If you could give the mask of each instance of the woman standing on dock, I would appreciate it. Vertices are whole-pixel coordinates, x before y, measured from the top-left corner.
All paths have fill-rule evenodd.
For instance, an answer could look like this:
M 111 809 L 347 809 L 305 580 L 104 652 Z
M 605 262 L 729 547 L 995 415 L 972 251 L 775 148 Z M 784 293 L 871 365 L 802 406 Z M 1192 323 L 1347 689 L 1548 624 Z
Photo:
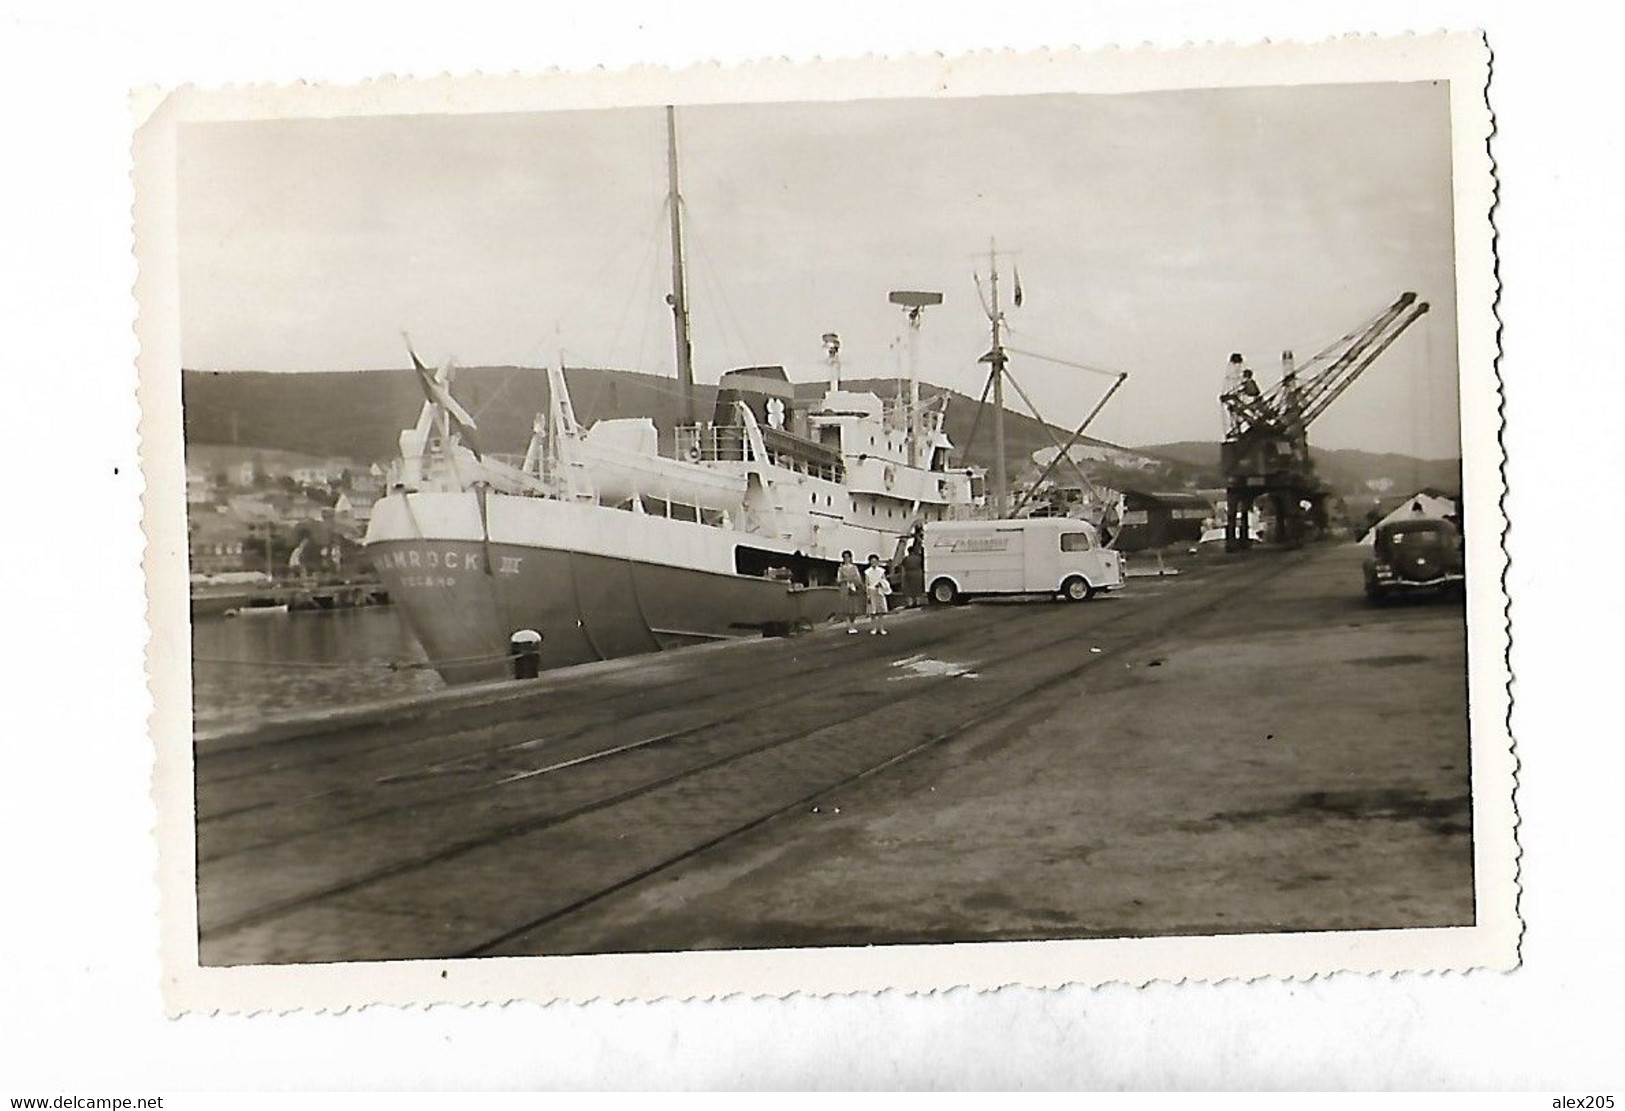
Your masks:
M 924 551 L 921 530 L 917 529 L 902 560 L 902 590 L 907 608 L 914 608 L 923 604 L 925 595 L 924 574 Z
M 885 567 L 881 565 L 879 555 L 871 554 L 868 559 L 868 564 L 863 573 L 868 613 L 871 625 L 871 635 L 886 635 L 888 631 L 884 628 L 883 619 L 888 609 L 887 598 L 890 590 Z
M 864 610 L 864 579 L 862 573 L 853 561 L 853 554 L 849 549 L 841 553 L 842 561 L 837 573 L 837 584 L 840 588 L 842 607 L 841 611 L 846 621 L 846 630 L 848 634 L 855 634 L 859 631 L 856 624 L 856 618 Z

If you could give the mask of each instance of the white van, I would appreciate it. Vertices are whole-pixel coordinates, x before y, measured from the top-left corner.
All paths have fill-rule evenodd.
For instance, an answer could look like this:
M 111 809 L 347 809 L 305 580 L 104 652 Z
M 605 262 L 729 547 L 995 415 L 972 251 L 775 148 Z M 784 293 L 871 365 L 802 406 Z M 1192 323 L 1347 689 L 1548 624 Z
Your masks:
M 945 605 L 974 595 L 1058 594 L 1070 601 L 1083 601 L 1101 591 L 1119 588 L 1123 582 L 1123 556 L 1098 544 L 1093 525 L 1075 518 L 1048 517 L 998 520 L 928 522 L 925 526 L 925 581 L 931 601 Z

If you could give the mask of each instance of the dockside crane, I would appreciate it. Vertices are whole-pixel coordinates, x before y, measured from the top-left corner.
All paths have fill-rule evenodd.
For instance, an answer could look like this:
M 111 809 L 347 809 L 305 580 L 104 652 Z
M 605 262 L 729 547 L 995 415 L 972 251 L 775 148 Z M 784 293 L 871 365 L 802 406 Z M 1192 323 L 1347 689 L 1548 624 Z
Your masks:
M 1230 356 L 1234 378 L 1220 397 L 1227 419 L 1227 435 L 1220 448 L 1227 495 L 1226 551 L 1245 549 L 1253 542 L 1248 522 L 1255 503 L 1264 498 L 1273 506 L 1282 541 L 1294 546 L 1302 542 L 1309 523 L 1324 525 L 1326 489 L 1316 477 L 1307 442 L 1307 430 L 1402 333 L 1430 310 L 1413 292 L 1407 292 L 1372 319 L 1335 341 L 1299 367 L 1291 351 L 1282 352 L 1282 379 L 1267 392 L 1257 385 L 1238 354 Z

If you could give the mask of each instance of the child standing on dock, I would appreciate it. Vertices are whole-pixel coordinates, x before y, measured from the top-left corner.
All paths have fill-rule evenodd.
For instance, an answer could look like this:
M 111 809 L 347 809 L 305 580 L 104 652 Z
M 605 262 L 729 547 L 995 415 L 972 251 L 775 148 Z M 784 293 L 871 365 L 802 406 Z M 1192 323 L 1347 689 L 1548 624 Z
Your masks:
M 856 618 L 863 611 L 865 588 L 863 574 L 854 562 L 852 552 L 848 550 L 841 553 L 842 561 L 837 573 L 837 584 L 841 592 L 842 612 L 846 622 L 846 630 L 849 635 L 858 633 Z
M 888 610 L 887 599 L 891 589 L 887 580 L 886 569 L 881 565 L 878 554 L 871 554 L 863 574 L 867 604 L 867 612 L 870 618 L 871 628 L 871 635 L 888 635 L 883 623 L 884 616 Z

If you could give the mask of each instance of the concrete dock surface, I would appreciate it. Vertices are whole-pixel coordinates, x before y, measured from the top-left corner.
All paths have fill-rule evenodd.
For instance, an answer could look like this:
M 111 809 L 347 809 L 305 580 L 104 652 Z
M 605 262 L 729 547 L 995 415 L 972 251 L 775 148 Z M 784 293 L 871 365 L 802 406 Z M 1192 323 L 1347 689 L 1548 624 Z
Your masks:
M 550 673 L 537 681 L 198 745 L 198 889 L 202 963 L 223 964 L 1461 925 L 1473 921 L 1465 634 L 1462 604 L 1445 598 L 1372 608 L 1361 595 L 1360 547 L 1325 546 L 1197 560 L 1176 577 L 1132 580 L 1122 592 L 1083 603 L 989 602 L 896 615 L 885 638 L 830 629 L 791 639 L 740 642 Z

